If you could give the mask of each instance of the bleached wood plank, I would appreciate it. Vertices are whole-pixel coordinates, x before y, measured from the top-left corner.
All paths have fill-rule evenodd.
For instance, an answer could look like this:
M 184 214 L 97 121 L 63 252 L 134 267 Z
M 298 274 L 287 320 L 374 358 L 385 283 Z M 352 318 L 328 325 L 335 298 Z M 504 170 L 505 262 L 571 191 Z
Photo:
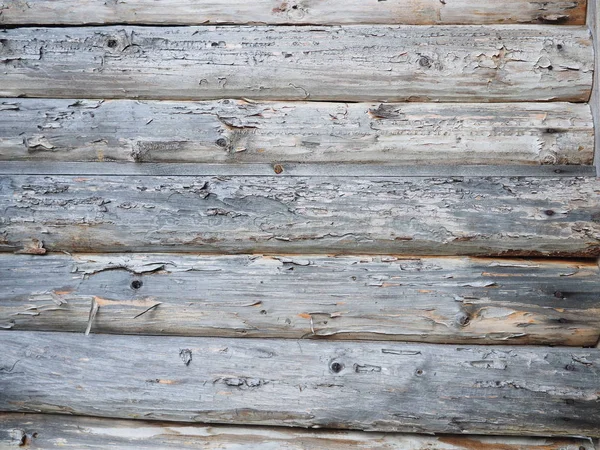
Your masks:
M 118 100 L 105 101 L 42 99 L 0 99 L 0 160 L 183 162 L 211 163 L 318 162 L 363 162 L 428 165 L 443 162 L 448 165 L 463 164 L 592 164 L 594 151 L 594 128 L 589 105 L 564 103 L 478 104 L 432 104 L 424 103 L 392 104 L 370 103 L 346 104 L 307 102 L 278 103 L 274 102 L 252 103 L 233 100 L 197 102 L 147 101 Z
M 308 450 L 322 449 L 335 450 L 345 450 L 349 448 L 360 450 L 425 450 L 433 448 L 440 450 L 524 450 L 597 450 L 588 439 L 511 437 L 458 436 L 448 435 L 433 436 L 409 434 L 362 432 L 337 430 L 329 431 L 279 428 L 227 426 L 109 419 L 86 417 L 72 417 L 61 415 L 0 413 L 0 444 L 11 448 L 22 444 L 27 447 L 40 450 L 60 448 L 137 450 L 141 448 L 160 450 L 172 449 L 239 450 L 273 449 Z
M 600 271 L 595 263 L 566 261 L 453 258 L 335 257 L 304 255 L 298 257 L 232 256 L 201 256 L 170 254 L 111 255 L 107 254 L 74 255 L 50 254 L 44 257 L 0 254 L 0 329 L 84 332 L 89 324 L 91 332 L 101 333 L 238 337 L 397 340 L 438 343 L 523 344 L 594 346 L 600 337 Z M 89 312 L 93 305 L 99 305 L 97 316 L 89 323 Z
M 600 254 L 599 192 L 600 181 L 594 178 L 548 178 L 454 177 L 450 178 L 388 177 L 300 177 L 186 176 L 14 176 L 0 176 L 0 209 L 4 212 L 0 220 L 0 250 L 40 253 L 40 245 L 50 251 L 109 252 L 138 251 L 198 251 L 206 253 L 356 253 L 385 254 L 596 257 Z
M 600 353 L 597 349 L 522 347 L 453 346 L 372 342 L 337 342 L 265 339 L 239 339 L 147 336 L 82 335 L 71 333 L 60 333 L 0 331 L 0 381 L 3 387 L 0 409 L 10 412 L 41 412 L 109 417 L 252 425 L 274 425 L 411 432 L 528 435 L 584 435 L 597 437 L 600 433 L 600 412 L 598 408 Z
M 270 26 L 140 27 L 18 28 L 3 32 L 0 51 L 3 73 L 0 96 L 105 98 L 189 99 L 242 98 L 279 100 L 513 102 L 528 101 L 587 101 L 591 92 L 593 69 L 592 41 L 587 27 L 559 26 L 365 26 L 338 27 L 274 27 Z
M 468 0 L 456 0 L 445 2 L 437 0 L 401 0 L 384 2 L 373 0 L 305 0 L 301 1 L 257 0 L 250 2 L 239 0 L 163 0 L 159 2 L 148 0 L 130 0 L 123 2 L 92 0 L 71 1 L 67 0 L 27 0 L 5 0 L 0 11 L 0 25 L 39 24 L 55 25 L 60 24 L 78 25 L 85 24 L 170 24 L 195 25 L 220 23 L 321 24 L 366 24 L 373 23 L 396 24 L 459 24 L 536 23 L 581 24 L 585 22 L 586 0 L 549 0 L 544 1 L 506 0 L 501 2 Z

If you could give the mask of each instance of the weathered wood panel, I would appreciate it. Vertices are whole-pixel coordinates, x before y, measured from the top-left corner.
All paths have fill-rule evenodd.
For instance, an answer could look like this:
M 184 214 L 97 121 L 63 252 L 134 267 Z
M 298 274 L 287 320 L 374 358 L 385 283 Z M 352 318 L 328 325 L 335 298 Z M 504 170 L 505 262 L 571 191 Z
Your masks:
M 504 164 L 592 164 L 594 152 L 594 128 L 589 105 L 564 103 L 516 104 L 351 104 L 294 102 L 286 103 L 253 103 L 231 100 L 204 102 L 138 101 L 126 100 L 104 101 L 26 99 L 0 99 L 0 160 L 183 162 L 239 162 L 246 163 L 269 162 L 368 162 L 406 164 Z
M 99 333 L 237 337 L 362 339 L 415 341 L 445 343 L 529 344 L 595 346 L 600 336 L 600 271 L 596 263 L 567 261 L 448 258 L 337 257 L 200 256 L 168 254 L 106 255 L 77 255 L 51 254 L 44 257 L 0 254 L 0 329 L 84 332 L 87 328 Z M 90 309 L 98 308 L 97 314 L 90 320 Z
M 372 342 L 335 342 L 295 340 L 93 335 L 15 331 L 0 333 L 0 382 L 3 386 L 0 409 L 9 412 L 35 412 L 194 422 L 358 429 L 378 431 L 529 435 L 600 435 L 600 352 L 596 349 L 517 347 L 453 346 Z
M 586 0 L 549 0 L 544 1 L 508 0 L 501 2 L 483 2 L 475 0 L 455 0 L 447 2 L 436 0 L 369 1 L 355 0 L 305 0 L 301 1 L 257 0 L 250 2 L 242 0 L 171 0 L 167 1 L 131 0 L 124 2 L 108 2 L 100 0 L 80 0 L 76 2 L 65 0 L 27 0 L 5 0 L 0 11 L 0 25 L 39 24 L 68 24 L 72 25 L 91 24 L 172 24 L 193 25 L 222 23 L 319 24 L 367 24 L 372 23 L 395 24 L 463 24 L 534 23 L 583 24 L 585 19 Z
M 0 176 L 0 250 L 40 253 L 39 245 L 50 251 L 112 252 L 127 251 L 200 251 L 206 253 L 340 253 L 523 256 L 528 255 L 592 257 L 600 255 L 600 181 L 594 178 L 523 178 L 315 177 L 283 177 L 49 176 L 15 176 Z
M 600 176 L 600 78 L 600 44 L 598 40 L 600 39 L 600 19 L 598 0 L 592 0 L 588 6 L 588 25 L 594 37 L 595 55 L 596 53 L 595 66 L 596 75 L 594 78 L 594 82 L 591 100 L 590 103 L 597 131 L 595 143 L 595 152 L 596 156 L 595 161 L 597 172 Z
M 587 27 L 557 26 L 399 26 L 356 26 L 348 27 L 271 27 L 267 26 L 143 27 L 26 28 L 8 29 L 2 36 L 0 51 L 3 75 L 0 96 L 184 99 L 246 98 L 284 100 L 387 101 L 441 101 L 498 102 L 563 100 L 568 101 L 587 101 L 592 90 L 593 54 L 591 36 Z
M 332 431 L 258 427 L 245 427 L 161 422 L 34 414 L 0 413 L 0 446 L 15 447 L 20 445 L 32 449 L 53 449 L 57 448 L 137 450 L 141 448 L 148 449 L 184 449 L 192 448 L 208 450 L 248 450 L 265 449 L 314 450 L 318 449 L 341 450 L 353 449 L 364 450 L 475 450 L 597 450 L 588 439 L 493 437 L 475 436 L 469 437 L 446 435 L 435 436 L 347 431 L 340 430 Z

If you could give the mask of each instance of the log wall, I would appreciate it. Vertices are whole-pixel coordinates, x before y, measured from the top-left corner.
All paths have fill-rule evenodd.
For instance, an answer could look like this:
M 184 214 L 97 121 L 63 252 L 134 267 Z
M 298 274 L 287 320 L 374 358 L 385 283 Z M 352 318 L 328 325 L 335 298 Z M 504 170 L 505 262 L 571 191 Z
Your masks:
M 324 448 L 479 450 L 597 450 L 599 437 L 600 237 L 600 185 L 592 164 L 598 165 L 598 75 L 598 0 L 509 0 L 502 2 L 466 0 L 257 0 L 128 1 L 3 0 L 0 9 L 0 447 L 41 448 L 286 448 L 308 450 Z

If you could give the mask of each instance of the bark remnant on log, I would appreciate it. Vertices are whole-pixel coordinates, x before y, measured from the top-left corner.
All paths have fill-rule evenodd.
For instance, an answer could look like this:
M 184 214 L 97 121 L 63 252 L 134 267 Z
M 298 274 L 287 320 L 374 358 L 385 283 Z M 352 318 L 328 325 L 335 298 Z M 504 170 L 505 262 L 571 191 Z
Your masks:
M 528 164 L 592 164 L 594 152 L 594 129 L 589 105 L 562 103 L 476 104 L 434 104 L 422 103 L 392 104 L 370 103 L 349 104 L 306 102 L 272 102 L 252 103 L 227 99 L 218 101 L 191 102 L 114 100 L 0 99 L 0 160 L 74 161 L 196 162 L 201 163 L 328 162 L 429 165 L 443 163 L 448 165 L 475 164 L 499 165 Z
M 453 255 L 594 257 L 600 255 L 600 180 L 593 178 L 537 178 L 465 177 L 435 178 L 403 177 L 258 177 L 84 176 L 15 176 L 0 176 L 0 208 L 5 212 L 0 219 L 0 251 L 20 251 L 38 240 L 46 251 L 97 252 L 151 251 L 221 253 L 321 253 Z
M 588 101 L 591 92 L 594 58 L 590 30 L 586 27 L 533 25 L 529 26 L 407 26 L 358 25 L 342 27 L 275 27 L 269 26 L 137 27 L 21 28 L 4 30 L 0 50 L 3 77 L 0 96 L 206 100 L 221 98 L 326 101 L 446 101 L 461 102 Z
M 170 254 L 104 254 L 76 255 L 52 254 L 42 257 L 0 254 L 0 328 L 16 330 L 82 332 L 88 327 L 95 333 L 238 337 L 394 340 L 439 343 L 572 345 L 577 346 L 594 346 L 600 337 L 600 271 L 594 262 L 468 258 L 371 257 L 367 256 L 331 257 L 304 255 L 299 257 L 246 255 L 234 256 L 205 256 Z M 99 308 L 93 320 L 88 317 L 93 304 Z

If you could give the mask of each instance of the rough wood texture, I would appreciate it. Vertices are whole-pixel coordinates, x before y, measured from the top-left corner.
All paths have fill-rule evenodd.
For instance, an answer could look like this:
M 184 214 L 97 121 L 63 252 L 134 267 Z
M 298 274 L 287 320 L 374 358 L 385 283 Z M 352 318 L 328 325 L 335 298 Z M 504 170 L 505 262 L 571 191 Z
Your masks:
M 35 412 L 178 421 L 256 425 L 274 425 L 412 432 L 529 435 L 600 435 L 600 411 L 598 407 L 600 382 L 600 351 L 592 349 L 518 347 L 460 347 L 425 344 L 400 344 L 385 342 L 324 342 L 295 340 L 93 335 L 14 331 L 0 333 L 0 382 L 3 386 L 0 409 L 9 412 Z
M 596 57 L 595 62 L 596 77 L 595 75 L 594 80 L 592 95 L 590 102 L 596 128 L 595 152 L 595 163 L 598 175 L 600 175 L 600 45 L 599 41 L 600 37 L 600 27 L 599 0 L 590 0 L 588 7 L 587 23 L 594 37 L 594 44 Z
M 590 33 L 587 27 L 557 26 L 393 26 L 357 26 L 346 27 L 288 27 L 251 26 L 159 27 L 16 28 L 6 30 L 2 35 L 0 53 L 3 74 L 0 96 L 186 99 L 244 98 L 284 100 L 387 101 L 432 101 L 507 102 L 540 100 L 587 101 L 591 92 L 594 58 Z
M 155 450 L 166 449 L 243 450 L 269 449 L 310 450 L 324 449 L 333 450 L 355 449 L 360 450 L 576 450 L 596 450 L 594 444 L 586 439 L 492 437 L 475 436 L 471 437 L 444 435 L 436 436 L 346 431 L 339 430 L 335 431 L 256 427 L 223 426 L 215 425 L 207 426 L 198 424 L 124 420 L 56 415 L 0 413 L 0 446 L 15 447 L 20 445 L 27 448 L 40 450 L 57 448 L 138 450 L 142 448 Z
M 231 100 L 203 102 L 137 101 L 127 100 L 103 101 L 26 99 L 0 99 L 0 160 L 184 162 L 332 162 L 367 162 L 405 164 L 509 164 L 592 164 L 594 152 L 594 128 L 589 106 L 565 103 L 517 104 L 348 104 L 295 102 L 285 103 L 253 103 Z
M 595 263 L 576 262 L 455 258 L 333 257 L 198 256 L 169 254 L 119 255 L 76 255 L 52 254 L 42 258 L 25 255 L 0 255 L 0 329 L 85 332 L 86 328 L 99 333 L 234 337 L 363 339 L 458 343 L 495 344 L 499 343 L 594 346 L 600 337 L 600 271 Z M 99 311 L 90 322 L 89 313 L 96 305 Z
M 112 252 L 133 251 L 197 251 L 212 253 L 340 253 L 523 256 L 541 255 L 548 256 L 592 257 L 600 255 L 600 181 L 594 178 L 518 178 L 320 177 L 286 177 L 30 176 L 0 176 L 0 250 L 40 253 L 48 251 Z
M 236 23 L 305 24 L 354 24 L 358 23 L 409 24 L 469 24 L 526 23 L 583 24 L 585 19 L 586 0 L 507 0 L 501 1 L 455 0 L 444 2 L 437 0 L 366 1 L 362 0 L 257 0 L 250 2 L 242 0 L 170 0 L 166 1 L 130 0 L 126 2 L 94 0 L 52 0 L 4 0 L 0 12 L 0 25 L 39 24 L 68 24 L 72 25 L 91 24 L 194 24 Z

